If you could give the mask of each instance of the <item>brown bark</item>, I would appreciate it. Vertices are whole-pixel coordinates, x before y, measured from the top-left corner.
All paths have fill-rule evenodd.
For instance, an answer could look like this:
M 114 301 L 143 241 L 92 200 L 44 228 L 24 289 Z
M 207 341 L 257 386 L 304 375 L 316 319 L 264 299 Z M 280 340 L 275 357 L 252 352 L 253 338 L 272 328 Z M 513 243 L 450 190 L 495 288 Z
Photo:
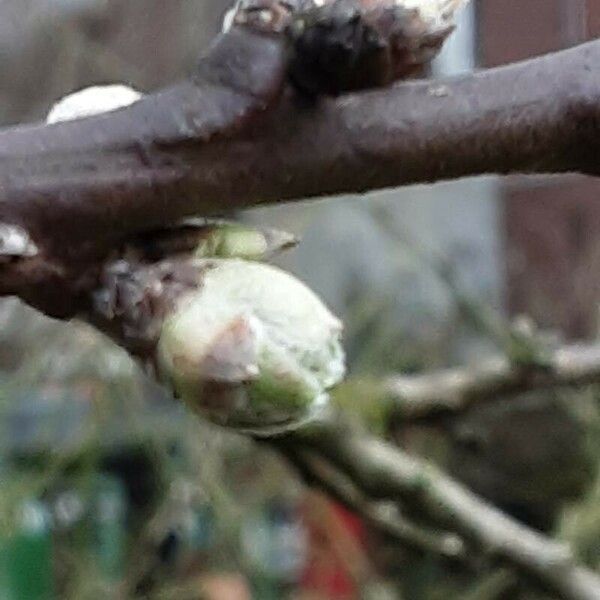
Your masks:
M 0 223 L 21 225 L 41 251 L 37 257 L 11 260 L 0 265 L 0 293 L 26 295 L 30 301 L 66 267 L 98 255 L 133 233 L 163 225 L 191 214 L 208 214 L 272 202 L 341 193 L 360 193 L 381 188 L 487 173 L 539 172 L 566 172 L 597 173 L 600 85 L 595 66 L 600 62 L 600 42 L 594 42 L 537 59 L 444 82 L 407 82 L 385 89 L 307 104 L 289 91 L 276 108 L 248 121 L 248 127 L 229 137 L 219 127 L 221 97 L 211 84 L 186 82 L 118 112 L 62 124 L 13 128 L 0 133 Z M 253 69 L 247 85 L 273 84 L 263 69 L 265 55 L 247 64 Z M 272 60 L 277 60 L 277 45 L 258 48 Z

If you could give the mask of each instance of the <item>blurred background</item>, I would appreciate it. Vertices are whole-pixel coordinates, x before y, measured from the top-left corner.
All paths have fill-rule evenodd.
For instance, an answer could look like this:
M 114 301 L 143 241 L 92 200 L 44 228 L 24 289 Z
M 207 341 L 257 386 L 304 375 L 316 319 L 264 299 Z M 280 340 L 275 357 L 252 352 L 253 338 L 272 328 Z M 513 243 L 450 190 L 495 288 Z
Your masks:
M 404 598 L 408 600 L 501 599 L 542 600 L 543 596 L 505 571 L 474 563 L 469 569 L 405 549 L 367 528 L 360 519 L 315 491 L 307 490 L 280 457 L 248 440 L 204 424 L 149 383 L 127 356 L 85 325 L 53 323 L 12 299 L 0 301 L 0 600 L 172 598 L 222 600 Z M 355 419 L 397 443 L 437 461 L 474 490 L 529 525 L 571 541 L 583 562 L 600 569 L 600 390 L 531 394 L 509 403 L 498 400 L 432 424 L 389 423 L 369 394 L 369 384 L 390 373 L 414 373 L 473 363 L 501 351 L 492 330 L 472 315 L 493 313 L 500 323 L 526 314 L 553 343 L 597 338 L 600 289 L 600 186 L 595 180 L 571 177 L 481 178 L 331 200 L 257 209 L 237 216 L 247 221 L 278 226 L 300 234 L 304 242 L 279 261 L 310 284 L 344 320 L 351 378 L 334 399 Z M 40 120 L 59 97 L 88 85 L 123 81 L 142 91 L 151 91 L 184 76 L 217 30 L 228 2 L 221 0 L 0 0 L 0 124 Z M 600 0 L 480 0 L 462 15 L 458 30 L 431 71 L 433 77 L 460 74 L 481 66 L 498 65 L 575 44 L 600 33 Z

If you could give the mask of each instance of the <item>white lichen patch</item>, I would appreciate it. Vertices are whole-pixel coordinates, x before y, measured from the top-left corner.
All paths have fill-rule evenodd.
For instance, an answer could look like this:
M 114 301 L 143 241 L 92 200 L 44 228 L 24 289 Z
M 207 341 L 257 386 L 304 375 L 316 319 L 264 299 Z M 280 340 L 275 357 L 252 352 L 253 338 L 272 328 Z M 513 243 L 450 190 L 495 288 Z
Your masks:
M 62 98 L 52 107 L 47 116 L 46 122 L 50 124 L 87 117 L 125 107 L 139 100 L 142 96 L 139 92 L 127 86 L 120 84 L 111 84 L 113 85 L 95 86 L 86 88 Z
M 36 245 L 24 229 L 16 225 L 12 224 L 0 223 L 0 260 L 2 257 L 17 258 L 28 258 L 36 256 L 39 252 Z
M 310 419 L 327 400 L 327 390 L 341 380 L 345 371 L 341 340 L 342 325 L 315 294 L 296 278 L 272 266 L 235 259 L 208 259 L 203 261 L 206 271 L 200 288 L 183 300 L 172 316 L 165 322 L 158 346 L 158 362 L 162 377 L 195 410 L 221 424 L 258 433 L 281 431 Z

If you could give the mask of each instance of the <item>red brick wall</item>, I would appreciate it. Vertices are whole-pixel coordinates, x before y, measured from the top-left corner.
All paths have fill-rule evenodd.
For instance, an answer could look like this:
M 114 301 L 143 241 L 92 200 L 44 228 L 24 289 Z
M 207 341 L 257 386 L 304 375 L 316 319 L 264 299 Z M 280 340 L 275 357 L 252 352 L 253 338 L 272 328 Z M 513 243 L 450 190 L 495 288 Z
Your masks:
M 511 62 L 551 51 L 566 46 L 565 39 L 564 5 L 563 0 L 481 0 L 477 5 L 480 27 L 480 51 L 483 64 L 490 66 Z M 578 4 L 579 0 L 565 0 L 570 4 Z
M 582 177 L 569 176 L 548 178 L 513 177 L 503 183 L 504 231 L 507 283 L 507 307 L 512 314 L 528 313 L 544 326 L 558 327 L 570 337 L 583 337 L 595 333 L 600 290 L 595 281 L 600 279 L 600 182 Z M 490 66 L 522 59 L 576 44 L 589 37 L 600 36 L 600 0 L 482 0 L 478 3 L 480 63 Z
M 594 38 L 600 36 L 600 0 L 588 0 L 586 9 L 587 27 L 587 32 L 589 37 Z

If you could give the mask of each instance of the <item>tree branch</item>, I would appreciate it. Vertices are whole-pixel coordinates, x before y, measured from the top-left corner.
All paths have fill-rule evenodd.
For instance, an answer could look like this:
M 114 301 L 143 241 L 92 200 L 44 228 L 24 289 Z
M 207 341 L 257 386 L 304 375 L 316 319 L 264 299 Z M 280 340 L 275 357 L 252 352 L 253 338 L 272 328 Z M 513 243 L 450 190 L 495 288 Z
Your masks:
M 205 110 L 213 110 L 215 103 L 205 98 L 214 91 L 208 84 L 186 84 L 148 97 L 127 109 L 86 119 L 49 126 L 18 127 L 0 133 L 0 223 L 19 226 L 28 232 L 41 254 L 0 264 L 0 293 L 33 296 L 32 288 L 46 288 L 65 268 L 65 262 L 83 262 L 135 232 L 151 229 L 193 214 L 206 214 L 248 207 L 256 204 L 350 192 L 364 192 L 380 188 L 487 173 L 539 172 L 567 172 L 598 173 L 600 82 L 595 66 L 600 63 L 600 40 L 541 58 L 444 82 L 407 82 L 385 89 L 306 104 L 290 90 L 274 109 L 249 119 L 246 127 L 229 136 L 219 134 L 209 139 Z M 200 119 L 199 131 L 181 126 L 181 117 L 188 124 Z M 278 61 L 276 48 L 269 55 Z
M 381 394 L 390 405 L 391 416 L 401 421 L 425 419 L 466 410 L 472 405 L 497 399 L 504 396 L 512 396 L 532 391 L 554 388 L 582 386 L 600 382 L 600 345 L 570 345 L 559 349 L 550 355 L 543 367 L 515 365 L 507 358 L 497 358 L 488 360 L 472 367 L 464 367 L 413 376 L 395 376 L 387 378 L 382 384 Z
M 292 434 L 292 441 L 299 447 L 304 446 L 321 455 L 347 476 L 370 498 L 401 502 L 405 508 L 456 533 L 473 543 L 484 553 L 495 559 L 509 564 L 538 581 L 541 586 L 565 600 L 596 600 L 600 595 L 600 576 L 585 568 L 575 565 L 569 547 L 545 537 L 513 520 L 429 464 L 383 442 L 354 434 L 333 424 L 324 423 L 310 432 Z
M 431 553 L 454 560 L 461 560 L 465 558 L 465 547 L 459 536 L 442 532 L 430 531 L 411 522 L 403 515 L 395 504 L 372 501 L 368 498 L 346 477 L 325 461 L 316 453 L 271 440 L 290 462 L 308 485 L 316 487 L 360 516 L 370 525 L 382 533 L 397 541 L 405 547 L 420 552 Z

